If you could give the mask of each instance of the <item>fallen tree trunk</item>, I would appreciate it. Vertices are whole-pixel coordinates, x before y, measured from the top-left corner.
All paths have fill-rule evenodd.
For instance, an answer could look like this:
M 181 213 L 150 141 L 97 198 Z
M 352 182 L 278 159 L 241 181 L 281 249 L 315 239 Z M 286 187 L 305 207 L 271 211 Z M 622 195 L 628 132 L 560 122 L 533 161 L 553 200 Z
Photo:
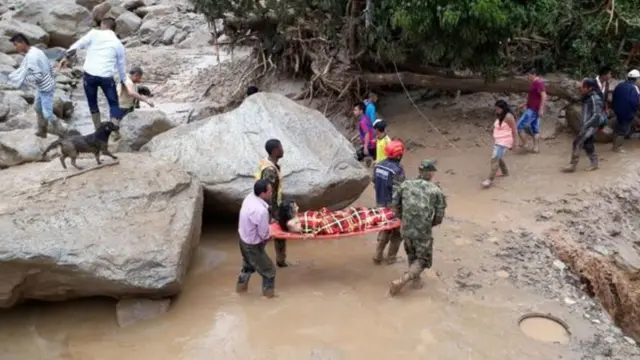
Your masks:
M 484 79 L 480 78 L 453 78 L 405 72 L 398 73 L 366 73 L 359 76 L 361 80 L 366 82 L 372 87 L 394 85 L 416 86 L 426 88 L 451 91 L 456 91 L 460 90 L 474 92 L 507 93 L 527 93 L 530 88 L 530 82 L 524 79 L 514 78 L 503 78 L 493 82 L 488 82 Z M 568 81 L 553 81 L 545 80 L 547 94 L 553 96 L 572 101 L 576 101 L 580 98 L 575 85 Z

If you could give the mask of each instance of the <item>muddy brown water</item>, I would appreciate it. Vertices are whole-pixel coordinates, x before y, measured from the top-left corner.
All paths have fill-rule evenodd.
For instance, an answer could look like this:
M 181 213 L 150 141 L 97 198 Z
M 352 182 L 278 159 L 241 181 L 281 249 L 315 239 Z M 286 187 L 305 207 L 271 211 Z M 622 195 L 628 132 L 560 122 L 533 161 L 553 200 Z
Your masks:
M 520 328 L 525 335 L 532 338 L 540 341 L 553 343 L 568 344 L 570 340 L 570 334 L 568 330 L 560 320 L 544 315 L 536 315 L 534 316 L 528 316 L 522 319 L 519 323 Z
M 388 283 L 402 274 L 405 264 L 375 267 L 371 261 L 375 235 L 328 241 L 290 241 L 289 255 L 295 266 L 279 271 L 277 279 L 278 298 L 269 301 L 259 296 L 259 277 L 254 277 L 248 294 L 240 296 L 234 293 L 234 283 L 240 264 L 235 227 L 206 227 L 183 292 L 173 303 L 168 314 L 123 328 L 116 325 L 115 301 L 108 299 L 90 299 L 48 304 L 30 304 L 0 313 L 0 360 L 65 359 L 89 360 L 138 359 L 196 360 L 205 359 L 389 359 L 393 358 L 454 360 L 467 359 L 507 360 L 518 359 L 580 359 L 582 354 L 569 345 L 542 343 L 525 335 L 518 325 L 521 315 L 530 312 L 551 313 L 565 321 L 577 342 L 594 336 L 591 324 L 558 302 L 544 298 L 533 289 L 518 288 L 510 283 L 507 275 L 480 269 L 500 269 L 500 261 L 485 254 L 485 247 L 501 245 L 481 243 L 473 239 L 478 232 L 488 232 L 498 239 L 501 231 L 521 227 L 536 229 L 532 199 L 576 191 L 615 177 L 632 159 L 629 155 L 615 156 L 604 150 L 603 170 L 595 173 L 560 174 L 559 170 L 568 158 L 569 138 L 563 137 L 545 142 L 540 155 L 518 156 L 509 153 L 507 160 L 513 175 L 499 180 L 495 188 L 483 192 L 479 187 L 488 169 L 488 157 L 491 152 L 489 135 L 453 122 L 439 124 L 444 128 L 458 128 L 461 139 L 455 143 L 459 151 L 451 148 L 411 112 L 398 111 L 396 117 L 389 117 L 393 134 L 425 145 L 409 152 L 404 160 L 409 176 L 416 176 L 415 168 L 422 158 L 438 158 L 438 178 L 449 197 L 447 220 L 436 232 L 435 267 L 425 273 L 425 287 L 390 299 L 386 294 Z M 463 266 L 479 274 L 479 287 L 472 293 L 451 285 Z M 373 193 L 369 188 L 357 203 L 364 205 L 373 205 Z

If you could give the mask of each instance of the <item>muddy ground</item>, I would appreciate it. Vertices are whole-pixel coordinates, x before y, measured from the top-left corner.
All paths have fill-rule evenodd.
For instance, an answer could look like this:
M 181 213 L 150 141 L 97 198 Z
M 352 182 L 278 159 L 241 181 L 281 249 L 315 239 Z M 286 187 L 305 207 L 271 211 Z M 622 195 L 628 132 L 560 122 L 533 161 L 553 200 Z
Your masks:
M 539 155 L 507 155 L 511 176 L 499 179 L 494 189 L 482 190 L 480 184 L 488 172 L 495 95 L 477 94 L 461 97 L 457 103 L 444 99 L 417 102 L 419 112 L 404 94 L 381 94 L 380 112 L 390 125 L 389 134 L 403 138 L 411 148 L 403 161 L 410 177 L 416 175 L 416 166 L 423 158 L 438 158 L 438 178 L 449 199 L 446 222 L 436 231 L 434 267 L 425 274 L 425 287 L 390 299 L 386 294 L 387 285 L 404 271 L 404 263 L 375 267 L 371 262 L 375 235 L 331 241 L 290 242 L 289 255 L 295 266 L 278 272 L 277 286 L 280 296 L 271 301 L 259 297 L 259 278 L 254 279 L 248 296 L 236 296 L 233 285 L 240 264 L 234 225 L 208 224 L 183 294 L 174 301 L 168 314 L 123 328 L 116 324 L 114 300 L 92 299 L 54 304 L 31 304 L 0 314 L 0 360 L 46 359 L 227 359 L 426 359 L 472 359 L 503 360 L 524 359 L 639 359 L 640 351 L 632 337 L 638 337 L 637 284 L 632 275 L 636 252 L 638 168 L 634 159 L 639 153 L 637 143 L 629 143 L 627 154 L 613 155 L 608 146 L 598 145 L 602 170 L 563 175 L 559 170 L 569 159 L 570 136 L 554 130 L 561 105 L 553 105 L 542 125 L 544 138 Z M 196 101 L 211 83 L 199 78 L 210 71 L 211 49 L 203 49 L 186 54 L 195 62 L 179 61 L 186 65 L 182 71 L 168 71 L 170 63 L 146 64 L 160 105 Z M 521 316 L 531 312 L 552 314 L 566 322 L 572 335 L 569 344 L 547 343 L 526 337 L 517 326 Z M 369 188 L 358 202 L 363 205 L 374 205 L 373 191 Z M 295 92 L 297 84 L 290 82 L 279 91 Z M 222 84 L 211 96 L 224 97 Z M 512 95 L 514 104 L 523 99 Z M 626 336 L 613 319 L 623 326 Z

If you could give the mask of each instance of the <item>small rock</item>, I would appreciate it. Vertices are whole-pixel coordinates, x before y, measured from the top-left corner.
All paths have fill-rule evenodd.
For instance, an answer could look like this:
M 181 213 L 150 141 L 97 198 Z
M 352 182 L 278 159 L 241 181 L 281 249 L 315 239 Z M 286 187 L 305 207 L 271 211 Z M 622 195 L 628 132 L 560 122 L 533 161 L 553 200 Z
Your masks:
M 165 31 L 161 40 L 161 41 L 164 45 L 168 45 L 172 44 L 173 40 L 177 34 L 178 30 L 175 26 L 169 26 Z
M 496 237 L 491 237 L 487 239 L 489 240 L 488 241 L 495 244 L 499 243 L 499 239 Z
M 594 247 L 593 245 L 593 250 L 598 253 L 604 256 L 609 256 L 610 252 L 604 246 L 600 245 L 595 245 Z
M 572 305 L 576 303 L 576 301 L 568 297 L 566 297 L 565 296 L 564 301 L 567 305 Z
M 610 336 L 607 337 L 603 340 L 609 344 L 614 344 L 616 342 L 615 338 L 614 338 Z
M 549 211 L 547 211 L 540 213 L 538 216 L 539 219 L 544 220 L 548 220 L 552 218 L 553 217 L 553 213 Z
M 565 270 L 567 266 L 561 261 L 560 260 L 556 260 L 553 262 L 553 266 L 559 270 Z
M 129 11 L 133 11 L 138 8 L 145 6 L 145 2 L 142 0 L 126 0 L 122 5 L 125 9 Z
M 507 278 L 511 275 L 506 271 L 502 270 L 496 272 L 496 276 L 497 276 L 501 278 Z
M 142 21 L 137 15 L 132 12 L 126 11 L 117 17 L 116 22 L 116 31 L 119 36 L 123 38 L 131 35 L 135 33 L 141 25 Z
M 120 327 L 125 327 L 140 321 L 154 318 L 165 313 L 169 310 L 171 300 L 169 299 L 158 300 L 142 299 L 125 299 L 119 301 L 116 306 L 117 321 Z
M 623 337 L 625 341 L 632 345 L 636 345 L 636 341 L 633 339 L 627 336 L 625 336 Z

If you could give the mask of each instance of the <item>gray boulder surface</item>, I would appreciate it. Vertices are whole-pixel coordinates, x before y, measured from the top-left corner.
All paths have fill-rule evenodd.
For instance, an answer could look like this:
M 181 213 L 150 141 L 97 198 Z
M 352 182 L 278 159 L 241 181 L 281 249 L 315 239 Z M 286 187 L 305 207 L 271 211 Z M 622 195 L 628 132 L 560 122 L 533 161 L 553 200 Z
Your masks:
M 121 138 L 118 143 L 117 148 L 117 152 L 131 152 L 138 151 L 148 142 L 154 137 L 175 127 L 168 119 L 166 114 L 160 110 L 150 109 L 136 109 L 135 111 L 125 116 L 120 125 L 120 130 Z
M 281 160 L 284 195 L 294 198 L 303 209 L 314 209 L 326 206 L 336 208 L 347 206 L 358 198 L 370 182 L 370 174 L 355 158 L 355 150 L 348 140 L 318 111 L 302 106 L 282 95 L 271 93 L 258 93 L 248 98 L 235 110 L 189 124 L 180 126 L 156 136 L 142 148 L 154 158 L 178 165 L 198 178 L 204 186 L 206 198 L 205 202 L 208 209 L 225 213 L 237 212 L 244 197 L 251 191 L 260 160 L 266 157 L 264 145 L 269 138 L 278 138 L 283 144 L 285 157 Z
M 201 185 L 188 174 L 175 165 L 162 164 L 143 154 L 119 154 L 120 163 L 47 184 L 42 184 L 42 180 L 50 180 L 74 173 L 75 169 L 64 170 L 57 160 L 46 163 L 28 164 L 0 171 L 0 180 L 4 184 L 0 190 L 3 201 L 0 205 L 0 308 L 7 308 L 29 299 L 53 301 L 92 296 L 107 296 L 117 298 L 139 297 L 156 298 L 175 295 L 180 292 L 186 272 L 200 237 L 203 199 Z M 78 162 L 80 166 L 95 166 L 95 158 L 80 158 Z

